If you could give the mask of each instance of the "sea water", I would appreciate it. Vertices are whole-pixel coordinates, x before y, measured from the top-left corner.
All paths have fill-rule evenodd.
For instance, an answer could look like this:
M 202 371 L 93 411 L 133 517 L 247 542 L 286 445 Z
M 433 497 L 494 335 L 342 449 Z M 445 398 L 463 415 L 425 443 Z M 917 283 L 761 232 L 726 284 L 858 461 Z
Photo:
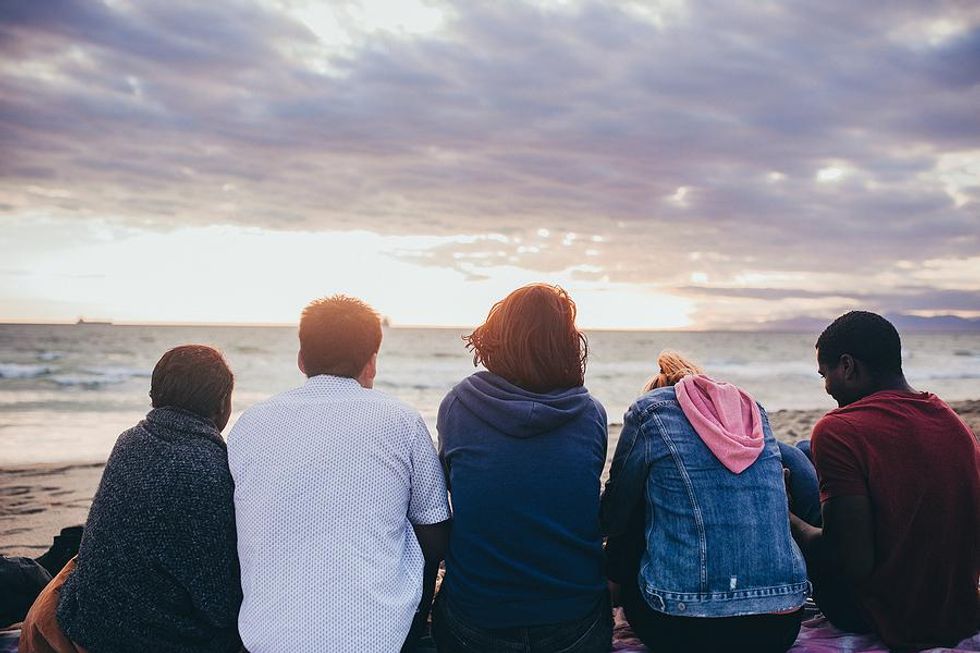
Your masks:
M 136 423 L 149 410 L 149 378 L 155 362 L 169 347 L 189 343 L 209 344 L 223 350 L 236 376 L 233 420 L 247 407 L 271 395 L 304 383 L 296 364 L 297 336 L 295 327 L 269 327 L 74 325 L 0 325 L 0 465 L 46 462 L 105 460 L 119 432 Z M 675 349 L 695 359 L 713 376 L 742 386 L 771 411 L 781 409 L 831 409 L 835 404 L 824 392 L 814 358 L 815 333 L 730 332 L 598 332 L 588 332 L 589 350 L 586 385 L 605 406 L 611 423 L 617 423 L 647 377 L 656 371 L 656 355 L 663 349 Z M 417 407 L 434 435 L 436 410 L 448 389 L 475 369 L 464 344 L 465 329 L 385 328 L 376 387 Z M 933 391 L 948 401 L 980 398 L 980 333 L 907 333 L 903 335 L 905 370 L 914 388 Z

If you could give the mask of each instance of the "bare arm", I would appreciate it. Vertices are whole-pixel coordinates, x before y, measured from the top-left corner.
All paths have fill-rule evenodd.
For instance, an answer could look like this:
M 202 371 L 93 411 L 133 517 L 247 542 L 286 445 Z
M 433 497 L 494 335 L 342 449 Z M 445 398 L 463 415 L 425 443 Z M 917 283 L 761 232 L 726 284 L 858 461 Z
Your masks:
M 873 509 L 869 496 L 868 481 L 869 473 L 863 449 L 855 444 L 861 441 L 861 434 L 848 420 L 839 415 L 828 414 L 815 425 L 811 442 L 814 463 L 820 478 L 822 529 L 810 527 L 797 520 L 791 522 L 792 532 L 809 560 L 815 557 L 829 563 L 851 583 L 864 582 L 874 570 L 875 558 Z
M 874 538 L 871 503 L 867 496 L 841 496 L 822 503 L 822 510 L 824 526 L 823 531 L 831 549 L 841 562 L 845 575 L 854 582 L 864 581 L 870 576 L 874 568 Z
M 871 503 L 867 496 L 842 496 L 826 500 L 822 505 L 823 529 L 814 527 L 790 513 L 791 532 L 808 560 L 814 557 L 823 558 L 825 553 L 837 561 L 846 578 L 858 584 L 870 576 L 874 568 L 874 539 Z

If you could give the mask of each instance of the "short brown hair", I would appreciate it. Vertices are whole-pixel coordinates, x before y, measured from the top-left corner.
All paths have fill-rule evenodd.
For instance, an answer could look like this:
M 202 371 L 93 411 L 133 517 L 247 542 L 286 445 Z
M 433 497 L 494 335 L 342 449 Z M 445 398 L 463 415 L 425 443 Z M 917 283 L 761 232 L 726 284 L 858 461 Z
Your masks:
M 562 287 L 536 283 L 517 289 L 492 306 L 485 322 L 464 338 L 474 355 L 474 364 L 482 363 L 488 370 L 525 389 L 535 392 L 544 392 L 583 385 L 588 349 L 586 337 L 575 326 L 577 310 L 574 302 Z
M 203 345 L 192 344 L 175 347 L 166 352 L 157 363 L 152 373 L 150 395 L 153 407 L 178 407 L 195 413 L 205 418 L 211 418 L 219 414 L 233 389 L 234 377 L 225 359 L 217 349 Z
M 374 354 L 378 352 L 382 338 L 382 328 L 379 314 L 366 303 L 353 297 L 339 294 L 315 300 L 303 310 L 299 326 L 300 354 L 308 377 L 324 374 L 353 378 L 357 377 Z

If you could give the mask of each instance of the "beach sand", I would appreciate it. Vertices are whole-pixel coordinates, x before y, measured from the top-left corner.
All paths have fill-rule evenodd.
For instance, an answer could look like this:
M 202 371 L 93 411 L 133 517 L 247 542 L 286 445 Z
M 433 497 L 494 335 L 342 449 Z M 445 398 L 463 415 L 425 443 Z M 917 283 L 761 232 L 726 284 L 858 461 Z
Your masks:
M 104 462 L 85 462 L 76 464 L 44 464 L 16 467 L 0 468 L 0 554 L 38 557 L 51 545 L 53 537 L 64 527 L 85 523 L 91 500 L 102 474 Z M 789 443 L 808 438 L 815 422 L 825 413 L 821 410 L 804 411 L 794 410 L 783 410 L 770 413 L 770 423 L 777 438 Z M 975 435 L 980 432 L 980 400 L 969 400 L 950 404 L 972 429 Z M 618 425 L 609 428 L 611 438 L 618 437 Z

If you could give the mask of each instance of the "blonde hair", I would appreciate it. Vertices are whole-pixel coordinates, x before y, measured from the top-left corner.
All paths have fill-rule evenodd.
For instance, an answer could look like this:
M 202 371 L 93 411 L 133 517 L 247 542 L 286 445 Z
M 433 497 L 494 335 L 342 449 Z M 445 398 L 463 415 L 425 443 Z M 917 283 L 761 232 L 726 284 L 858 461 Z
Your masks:
M 649 378 L 644 384 L 641 393 L 646 393 L 654 389 L 676 385 L 684 376 L 703 374 L 703 370 L 700 366 L 676 352 L 665 350 L 659 354 L 657 361 L 659 368 L 659 373 Z

